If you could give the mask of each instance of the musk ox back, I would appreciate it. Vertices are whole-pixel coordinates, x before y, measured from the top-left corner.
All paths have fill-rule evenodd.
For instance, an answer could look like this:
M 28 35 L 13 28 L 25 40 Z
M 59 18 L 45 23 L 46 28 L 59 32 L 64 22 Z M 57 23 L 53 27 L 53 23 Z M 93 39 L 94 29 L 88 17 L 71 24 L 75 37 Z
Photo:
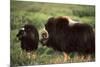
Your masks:
M 39 37 L 37 29 L 32 25 L 31 24 L 27 24 L 23 26 L 24 27 L 20 29 L 17 35 L 17 36 L 21 42 L 21 48 L 24 50 L 29 52 L 33 50 L 36 50 L 38 46 Z
M 53 48 L 55 50 L 67 53 L 73 52 L 77 52 L 83 54 L 90 54 L 95 53 L 95 35 L 93 29 L 90 25 L 83 23 L 79 23 L 75 22 L 69 18 L 65 16 L 60 16 L 58 17 L 53 17 L 49 18 L 46 24 L 45 23 L 45 28 L 48 33 L 48 34 L 47 34 L 44 32 L 46 35 L 46 36 L 48 35 L 48 38 L 46 39 L 47 41 L 45 43 L 41 42 L 44 44 L 48 46 L 49 47 Z M 43 37 L 42 41 L 44 39 Z

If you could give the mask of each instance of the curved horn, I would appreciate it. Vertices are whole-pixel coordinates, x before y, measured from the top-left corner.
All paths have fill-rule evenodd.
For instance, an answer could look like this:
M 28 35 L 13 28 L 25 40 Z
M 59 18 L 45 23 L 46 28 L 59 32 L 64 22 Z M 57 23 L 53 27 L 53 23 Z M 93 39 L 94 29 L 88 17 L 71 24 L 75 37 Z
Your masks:
M 49 35 L 46 29 L 44 27 L 43 29 L 43 33 L 41 33 L 45 35 L 44 39 L 45 38 L 48 38 L 49 36 Z

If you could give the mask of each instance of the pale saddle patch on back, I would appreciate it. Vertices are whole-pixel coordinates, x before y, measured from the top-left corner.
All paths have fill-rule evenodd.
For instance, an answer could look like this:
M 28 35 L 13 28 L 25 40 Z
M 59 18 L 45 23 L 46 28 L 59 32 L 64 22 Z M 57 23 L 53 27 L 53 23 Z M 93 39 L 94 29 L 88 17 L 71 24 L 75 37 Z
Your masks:
M 64 18 L 68 19 L 69 23 L 69 26 L 72 26 L 76 23 L 83 23 L 78 20 L 76 21 L 71 19 L 70 17 L 66 16 L 61 16 Z

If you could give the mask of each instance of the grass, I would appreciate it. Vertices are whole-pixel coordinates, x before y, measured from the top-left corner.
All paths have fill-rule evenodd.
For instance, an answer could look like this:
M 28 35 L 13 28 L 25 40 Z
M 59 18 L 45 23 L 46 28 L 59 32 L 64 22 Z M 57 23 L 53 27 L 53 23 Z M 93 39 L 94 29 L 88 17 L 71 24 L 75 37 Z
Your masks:
M 45 3 L 29 2 L 19 1 L 21 2 L 17 1 L 11 1 L 11 32 L 10 36 L 11 34 L 10 40 L 11 44 L 10 46 L 11 50 L 10 55 L 11 61 L 11 65 L 12 67 L 16 66 L 31 65 L 49 64 L 54 64 L 69 63 L 82 62 L 95 61 L 95 58 L 94 57 L 88 60 L 86 59 L 77 59 L 78 55 L 75 54 L 77 53 L 71 53 L 69 54 L 71 58 L 71 59 L 65 62 L 63 60 L 64 56 L 63 58 L 63 53 L 57 52 L 50 48 L 42 46 L 42 45 L 40 42 L 38 48 L 35 52 L 33 50 L 33 52 L 35 56 L 35 58 L 30 57 L 32 58 L 30 59 L 28 58 L 25 51 L 22 54 L 22 51 L 20 47 L 20 42 L 17 40 L 16 35 L 21 26 L 27 23 L 27 19 L 29 19 L 33 22 L 30 22 L 39 30 L 37 31 L 41 31 L 41 30 L 44 26 L 44 25 L 46 22 L 48 18 L 48 17 L 55 16 L 66 16 L 64 15 L 71 17 L 72 19 L 80 21 L 86 23 L 90 24 L 91 26 L 95 28 L 95 6 L 91 5 L 81 5 L 65 4 L 57 4 Z

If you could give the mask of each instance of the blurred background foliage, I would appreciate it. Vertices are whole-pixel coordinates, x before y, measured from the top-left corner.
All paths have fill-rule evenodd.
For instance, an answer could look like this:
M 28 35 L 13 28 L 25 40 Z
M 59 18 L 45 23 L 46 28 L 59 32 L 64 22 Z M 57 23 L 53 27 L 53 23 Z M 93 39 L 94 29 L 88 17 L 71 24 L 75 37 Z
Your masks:
M 42 25 L 45 24 L 48 18 L 52 16 L 68 16 L 72 18 L 73 19 L 74 19 L 84 22 L 91 24 L 94 28 L 95 24 L 94 26 L 95 22 L 95 7 L 90 5 L 81 5 L 65 4 L 54 4 L 39 2 L 41 3 L 33 2 L 27 2 L 19 1 L 21 2 L 17 1 L 12 2 L 14 3 L 11 2 L 11 29 L 16 29 L 18 28 L 26 22 L 24 21 L 28 19 L 32 20 L 33 24 L 36 25 L 37 28 L 39 29 L 44 26 Z

